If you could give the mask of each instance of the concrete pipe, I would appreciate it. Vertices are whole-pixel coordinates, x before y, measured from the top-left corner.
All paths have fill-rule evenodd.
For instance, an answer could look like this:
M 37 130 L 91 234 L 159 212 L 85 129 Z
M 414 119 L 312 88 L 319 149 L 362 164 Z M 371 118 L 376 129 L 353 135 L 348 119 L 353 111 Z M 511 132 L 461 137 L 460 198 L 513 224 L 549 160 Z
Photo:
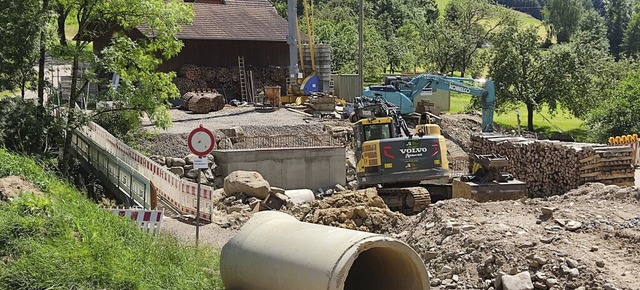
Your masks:
M 294 190 L 285 190 L 284 194 L 289 197 L 294 204 L 298 204 L 306 202 L 310 202 L 315 200 L 315 197 L 314 192 L 308 189 L 296 189 Z
M 428 275 L 425 265 L 415 251 L 401 241 L 386 236 L 301 222 L 287 214 L 273 211 L 257 212 L 222 249 L 220 261 L 221 278 L 227 290 L 362 290 L 388 290 L 392 289 L 405 290 L 424 290 L 430 288 Z

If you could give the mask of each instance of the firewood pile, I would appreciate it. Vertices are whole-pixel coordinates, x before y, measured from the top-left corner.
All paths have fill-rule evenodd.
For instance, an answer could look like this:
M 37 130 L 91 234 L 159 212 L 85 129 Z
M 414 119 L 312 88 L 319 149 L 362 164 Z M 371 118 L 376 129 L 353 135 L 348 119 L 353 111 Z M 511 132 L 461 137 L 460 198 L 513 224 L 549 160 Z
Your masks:
M 492 133 L 485 133 L 471 135 L 472 146 L 471 150 L 473 154 L 497 154 L 508 158 L 511 164 L 505 170 L 518 179 L 526 182 L 530 197 L 539 197 L 562 194 L 589 182 L 597 182 L 622 186 L 632 186 L 634 182 L 634 169 L 631 165 L 632 151 L 630 147 L 616 146 L 609 146 L 601 144 L 568 142 L 564 142 L 549 140 L 536 140 L 520 137 L 508 136 Z
M 195 66 L 197 65 L 186 64 L 179 69 L 174 82 L 182 95 L 195 90 L 218 89 L 230 90 L 237 96 L 241 96 L 239 69 L 237 66 L 228 68 Z M 282 94 L 286 94 L 286 90 L 287 68 L 276 66 L 263 67 L 247 66 L 245 69 L 247 77 L 247 82 L 250 82 L 250 71 L 253 76 L 253 85 L 255 89 L 261 89 L 267 86 L 280 86 L 282 89 Z
M 225 97 L 214 90 L 211 90 L 203 92 L 188 92 L 183 95 L 181 99 L 182 102 L 180 108 L 185 110 L 189 110 L 195 113 L 202 114 L 207 113 L 213 111 L 218 111 L 223 109 L 225 105 Z

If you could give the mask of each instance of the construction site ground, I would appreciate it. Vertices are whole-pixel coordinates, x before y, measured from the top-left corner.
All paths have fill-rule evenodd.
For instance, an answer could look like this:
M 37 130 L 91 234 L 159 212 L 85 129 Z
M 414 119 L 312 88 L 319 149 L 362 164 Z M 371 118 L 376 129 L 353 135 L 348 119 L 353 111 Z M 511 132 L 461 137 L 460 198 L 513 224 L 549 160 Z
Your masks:
M 636 187 L 605 186 L 597 183 L 587 184 L 568 193 L 559 192 L 557 197 L 481 203 L 459 199 L 441 201 L 431 205 L 423 212 L 412 216 L 381 214 L 384 220 L 376 223 L 375 232 L 393 236 L 409 244 L 421 255 L 431 275 L 432 289 L 492 289 L 497 275 L 529 272 L 536 289 L 640 289 L 640 171 L 636 171 Z M 174 127 L 161 133 L 148 143 L 151 154 L 165 154 L 174 152 L 176 157 L 186 154 L 186 134 L 200 124 L 214 130 L 242 126 L 246 135 L 309 134 L 323 133 L 327 126 L 349 126 L 346 122 L 314 119 L 283 109 L 272 112 L 257 112 L 250 108 L 227 107 L 223 110 L 205 115 L 195 115 L 176 110 L 170 112 L 174 120 Z M 448 139 L 450 158 L 465 160 L 471 134 L 480 130 L 480 117 L 475 115 L 443 115 L 443 133 Z M 305 221 L 322 223 L 328 220 L 321 214 L 344 213 L 346 209 L 326 211 L 337 203 L 330 199 L 339 199 L 343 196 L 353 197 L 353 192 L 340 192 L 332 197 L 289 210 L 293 214 L 307 212 Z M 236 233 L 242 224 L 224 225 L 215 222 L 200 226 L 200 243 L 219 248 Z M 188 243 L 193 242 L 195 235 L 195 225 L 174 213 L 163 222 L 163 230 Z M 360 204 L 352 203 L 372 214 L 382 211 L 367 203 Z M 330 223 L 345 227 L 346 223 L 335 216 Z M 247 220 L 252 213 L 247 209 L 240 213 Z M 310 214 L 323 209 L 318 218 L 309 218 Z M 224 220 L 225 210 L 216 211 Z

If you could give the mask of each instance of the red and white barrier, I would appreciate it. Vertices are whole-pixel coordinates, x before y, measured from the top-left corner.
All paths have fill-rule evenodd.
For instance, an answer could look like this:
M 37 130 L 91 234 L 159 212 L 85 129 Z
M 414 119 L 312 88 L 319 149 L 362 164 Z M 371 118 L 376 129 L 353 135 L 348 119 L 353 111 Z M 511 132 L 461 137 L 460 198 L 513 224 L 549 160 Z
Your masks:
M 121 217 L 124 217 L 136 222 L 143 231 L 150 233 L 156 237 L 160 231 L 162 223 L 164 210 L 155 210 L 133 209 L 110 209 L 113 213 Z
M 84 129 L 85 134 L 95 141 L 97 144 L 101 144 L 106 150 L 136 170 L 150 180 L 153 188 L 159 197 L 161 196 L 184 214 L 195 215 L 197 211 L 196 202 L 197 197 L 196 190 L 197 185 L 196 183 L 183 180 L 163 166 L 154 162 L 145 156 L 130 147 L 120 140 L 116 138 L 104 129 L 95 123 L 91 122 Z M 209 186 L 201 185 L 201 194 L 200 217 L 205 220 L 211 221 L 211 212 L 213 207 L 213 203 L 211 197 L 214 188 Z

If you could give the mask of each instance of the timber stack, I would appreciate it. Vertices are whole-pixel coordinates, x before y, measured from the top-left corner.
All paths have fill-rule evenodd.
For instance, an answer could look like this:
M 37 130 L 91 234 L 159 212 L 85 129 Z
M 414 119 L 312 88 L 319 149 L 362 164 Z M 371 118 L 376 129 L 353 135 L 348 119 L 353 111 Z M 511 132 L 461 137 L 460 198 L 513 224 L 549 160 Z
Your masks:
M 239 66 L 226 68 L 220 67 L 208 67 L 185 64 L 177 71 L 177 77 L 173 80 L 182 95 L 193 90 L 200 90 L 213 89 L 224 90 L 224 93 L 233 92 L 236 96 L 240 96 L 240 85 Z M 281 94 L 286 94 L 286 90 L 287 68 L 278 66 L 258 67 L 249 65 L 245 68 L 247 75 L 247 82 L 251 76 L 253 80 L 253 87 L 257 89 L 261 89 L 267 86 L 280 86 L 282 90 Z
M 537 140 L 491 133 L 484 133 L 471 135 L 472 146 L 471 150 L 472 154 L 497 154 L 508 158 L 511 164 L 505 170 L 518 179 L 526 182 L 530 197 L 540 197 L 563 194 L 588 182 L 597 182 L 622 186 L 632 186 L 634 182 L 634 169 L 631 164 L 632 153 L 631 148 L 627 147 L 588 143 L 566 142 L 551 140 Z
M 181 104 L 180 108 L 185 110 L 189 110 L 195 113 L 202 114 L 214 111 L 222 110 L 225 105 L 225 97 L 214 90 L 207 90 L 209 91 L 193 92 L 188 92 L 183 95 L 181 99 Z

